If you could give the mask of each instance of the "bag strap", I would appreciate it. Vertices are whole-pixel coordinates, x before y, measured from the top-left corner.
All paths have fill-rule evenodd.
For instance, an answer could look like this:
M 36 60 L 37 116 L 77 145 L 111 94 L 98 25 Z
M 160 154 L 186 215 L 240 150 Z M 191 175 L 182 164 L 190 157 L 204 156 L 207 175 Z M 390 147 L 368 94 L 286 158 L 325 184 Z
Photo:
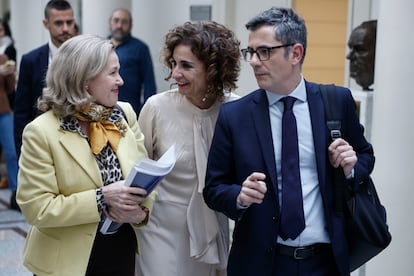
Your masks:
M 331 84 L 326 85 L 320 84 L 320 90 L 324 103 L 325 114 L 326 120 L 326 125 L 330 132 L 330 136 L 332 141 L 338 138 L 342 137 L 341 126 L 341 107 L 338 98 L 337 93 L 335 90 L 335 85 Z M 338 216 L 345 216 L 346 206 L 346 199 L 348 196 L 347 185 L 345 177 L 342 169 L 343 168 L 339 167 L 334 169 L 333 179 L 334 187 L 333 185 L 334 193 L 335 211 Z
M 325 85 L 321 84 L 319 85 L 324 104 L 326 120 L 326 125 L 330 131 L 331 139 L 334 140 L 342 136 L 341 131 L 341 117 L 338 111 L 340 110 L 336 92 L 335 91 L 335 85 L 331 84 Z

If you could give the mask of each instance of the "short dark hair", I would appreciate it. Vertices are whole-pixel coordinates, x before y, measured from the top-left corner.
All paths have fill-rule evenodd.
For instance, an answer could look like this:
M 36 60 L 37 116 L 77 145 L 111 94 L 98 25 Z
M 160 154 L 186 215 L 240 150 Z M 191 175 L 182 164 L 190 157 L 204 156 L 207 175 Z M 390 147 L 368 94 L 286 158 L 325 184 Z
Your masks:
M 289 8 L 281 8 L 273 7 L 269 9 L 262 12 L 251 19 L 247 22 L 245 26 L 247 30 L 254 31 L 263 26 L 271 26 L 274 28 L 275 34 L 274 38 L 284 44 L 301 43 L 304 49 L 302 58 L 301 63 L 303 63 L 306 53 L 307 45 L 307 30 L 304 19 L 297 13 L 293 9 Z M 285 47 L 285 55 L 287 58 L 289 47 Z
M 69 2 L 65 0 L 50 0 L 47 4 L 45 8 L 44 13 L 45 19 L 48 19 L 49 17 L 49 11 L 52 9 L 60 10 L 61 11 L 65 10 L 72 9 L 72 8 Z

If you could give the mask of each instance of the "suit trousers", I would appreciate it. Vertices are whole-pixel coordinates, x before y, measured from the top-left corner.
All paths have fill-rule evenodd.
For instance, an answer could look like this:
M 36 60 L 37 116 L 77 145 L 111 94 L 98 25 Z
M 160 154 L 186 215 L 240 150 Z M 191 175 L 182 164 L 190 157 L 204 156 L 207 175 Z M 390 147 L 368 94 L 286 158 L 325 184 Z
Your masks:
M 335 276 L 340 275 L 334 260 L 333 254 L 330 250 L 329 252 L 324 252 L 305 259 L 294 259 L 294 257 L 277 254 L 275 257 L 273 271 L 272 276 L 283 276 L 287 275 L 292 276 Z

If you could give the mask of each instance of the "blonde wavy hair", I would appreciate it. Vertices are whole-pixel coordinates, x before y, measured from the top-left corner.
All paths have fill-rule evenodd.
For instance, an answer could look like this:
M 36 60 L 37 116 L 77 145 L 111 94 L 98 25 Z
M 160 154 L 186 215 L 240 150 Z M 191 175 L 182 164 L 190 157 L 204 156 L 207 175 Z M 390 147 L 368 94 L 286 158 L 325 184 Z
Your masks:
M 87 90 L 86 82 L 94 78 L 103 71 L 114 48 L 110 41 L 101 37 L 92 35 L 78 35 L 68 40 L 62 44 L 52 61 L 48 69 L 46 77 L 46 88 L 43 89 L 43 93 L 38 102 L 38 108 L 42 111 L 47 111 L 51 109 L 58 117 L 65 118 L 73 115 L 89 106 L 93 99 Z

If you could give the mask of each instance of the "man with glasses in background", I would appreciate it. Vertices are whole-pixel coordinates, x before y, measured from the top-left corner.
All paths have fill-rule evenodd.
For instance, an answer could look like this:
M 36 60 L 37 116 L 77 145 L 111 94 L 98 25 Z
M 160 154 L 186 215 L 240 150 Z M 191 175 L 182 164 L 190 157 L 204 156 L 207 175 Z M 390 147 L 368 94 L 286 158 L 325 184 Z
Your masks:
M 248 47 L 242 50 L 243 57 L 252 67 L 259 89 L 236 101 L 222 105 L 218 118 L 208 160 L 204 198 L 210 208 L 222 212 L 235 221 L 233 241 L 228 264 L 228 276 L 259 275 L 263 276 L 278 275 L 349 275 L 348 257 L 344 219 L 335 214 L 332 175 L 334 168 L 341 167 L 350 187 L 354 187 L 372 171 L 374 163 L 373 149 L 365 138 L 355 110 L 355 103 L 348 88 L 336 86 L 332 93 L 336 93 L 341 108 L 343 137 L 331 142 L 325 122 L 324 106 L 318 84 L 306 81 L 301 73 L 307 46 L 307 32 L 304 20 L 290 8 L 271 8 L 251 19 L 246 25 L 249 32 Z

